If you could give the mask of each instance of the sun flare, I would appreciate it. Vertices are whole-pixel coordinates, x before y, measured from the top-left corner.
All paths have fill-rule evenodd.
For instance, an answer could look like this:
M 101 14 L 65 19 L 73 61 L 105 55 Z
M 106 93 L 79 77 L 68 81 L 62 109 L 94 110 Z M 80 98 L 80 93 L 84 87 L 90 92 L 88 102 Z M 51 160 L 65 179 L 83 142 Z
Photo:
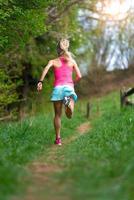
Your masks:
M 113 19 L 118 19 L 116 20 L 123 18 L 128 13 L 131 6 L 131 0 L 106 0 L 102 7 L 104 8 L 102 9 L 104 14 L 107 15 Z
M 108 5 L 105 7 L 105 12 L 109 14 L 114 15 L 120 14 L 120 12 L 124 12 L 125 11 L 121 9 L 121 5 L 118 1 L 114 1 L 112 2 Z

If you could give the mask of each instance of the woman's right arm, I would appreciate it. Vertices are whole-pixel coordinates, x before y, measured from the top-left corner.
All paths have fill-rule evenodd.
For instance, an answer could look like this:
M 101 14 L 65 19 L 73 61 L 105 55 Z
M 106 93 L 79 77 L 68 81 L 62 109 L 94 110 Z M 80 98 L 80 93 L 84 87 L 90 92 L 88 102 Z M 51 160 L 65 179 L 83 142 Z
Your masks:
M 46 75 L 49 70 L 53 65 L 53 60 L 50 60 L 46 66 L 43 71 L 40 79 L 37 85 L 37 89 L 38 91 L 42 90 L 42 83 Z
M 76 76 L 74 82 L 75 83 L 77 83 L 82 77 L 81 73 L 76 62 L 74 60 L 74 70 L 76 74 Z

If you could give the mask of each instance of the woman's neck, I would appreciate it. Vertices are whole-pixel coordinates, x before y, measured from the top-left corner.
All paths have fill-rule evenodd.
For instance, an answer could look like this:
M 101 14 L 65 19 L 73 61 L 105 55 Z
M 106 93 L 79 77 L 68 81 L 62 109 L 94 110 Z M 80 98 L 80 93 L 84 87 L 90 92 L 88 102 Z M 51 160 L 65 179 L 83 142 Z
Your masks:
M 63 54 L 64 55 L 59 56 L 64 58 L 67 59 L 68 59 L 68 56 Z

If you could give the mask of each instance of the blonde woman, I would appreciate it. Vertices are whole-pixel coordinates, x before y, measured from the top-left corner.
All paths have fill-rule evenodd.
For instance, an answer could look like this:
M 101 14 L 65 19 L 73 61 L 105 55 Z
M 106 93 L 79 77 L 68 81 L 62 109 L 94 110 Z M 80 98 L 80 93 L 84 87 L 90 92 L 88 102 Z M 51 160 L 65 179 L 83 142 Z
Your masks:
M 66 116 L 71 119 L 74 109 L 74 104 L 77 100 L 77 95 L 75 92 L 74 88 L 74 84 L 78 82 L 81 78 L 82 77 L 79 69 L 76 62 L 72 57 L 70 52 L 68 51 L 69 45 L 69 40 L 65 39 L 61 39 L 57 45 L 57 49 L 58 57 L 54 59 L 49 61 L 47 65 L 44 69 L 41 76 L 40 80 L 38 81 L 37 90 L 41 92 L 42 88 L 43 81 L 46 75 L 50 68 L 53 68 L 54 75 L 55 79 L 54 82 L 54 86 L 51 98 L 52 103 L 53 102 L 55 114 L 54 119 L 54 125 L 56 137 L 55 142 L 55 144 L 59 145 L 63 144 L 61 142 L 60 132 L 61 128 L 61 123 L 62 107 L 64 103 Z M 74 71 L 76 75 L 74 80 L 72 79 L 72 75 Z

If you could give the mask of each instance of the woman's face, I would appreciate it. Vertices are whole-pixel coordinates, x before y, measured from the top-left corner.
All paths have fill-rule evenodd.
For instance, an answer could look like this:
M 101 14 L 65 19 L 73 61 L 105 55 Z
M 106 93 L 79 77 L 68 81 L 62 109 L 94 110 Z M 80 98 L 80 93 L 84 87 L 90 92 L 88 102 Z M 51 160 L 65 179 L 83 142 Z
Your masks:
M 60 42 L 60 48 L 64 50 L 68 49 L 69 47 L 69 41 L 65 39 L 62 39 Z

